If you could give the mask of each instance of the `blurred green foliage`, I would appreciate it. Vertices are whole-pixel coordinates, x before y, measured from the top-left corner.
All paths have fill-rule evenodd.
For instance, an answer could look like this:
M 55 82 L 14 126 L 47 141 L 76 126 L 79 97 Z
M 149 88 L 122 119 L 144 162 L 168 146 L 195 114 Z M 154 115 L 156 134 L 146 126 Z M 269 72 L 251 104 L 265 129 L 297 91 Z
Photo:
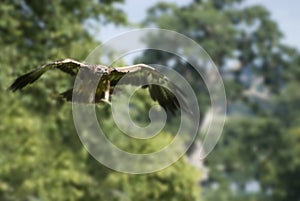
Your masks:
M 218 200 L 222 201 L 251 200 L 300 200 L 300 168 L 299 149 L 300 130 L 299 126 L 300 114 L 298 89 L 300 77 L 299 65 L 300 59 L 299 52 L 281 42 L 283 35 L 267 10 L 260 6 L 242 7 L 243 0 L 213 0 L 209 1 L 195 0 L 187 6 L 179 7 L 174 4 L 160 3 L 149 10 L 143 26 L 153 26 L 177 31 L 193 39 L 205 49 L 219 68 L 224 80 L 228 101 L 228 116 L 223 135 L 215 149 L 204 161 L 209 170 L 207 179 L 198 184 L 203 175 L 188 162 L 185 156 L 171 166 L 158 172 L 144 175 L 131 175 L 114 172 L 100 164 L 87 153 L 77 135 L 72 118 L 72 106 L 60 100 L 57 94 L 73 84 L 66 75 L 54 71 L 42 77 L 43 81 L 36 83 L 35 87 L 28 87 L 20 93 L 8 93 L 6 89 L 15 77 L 43 63 L 66 57 L 82 60 L 97 44 L 87 29 L 103 29 L 90 26 L 90 21 L 95 21 L 99 24 L 111 23 L 124 25 L 128 23 L 125 14 L 114 5 L 124 0 L 68 1 L 40 1 L 22 0 L 11 1 L 5 0 L 0 2 L 0 45 L 1 49 L 0 60 L 1 69 L 0 80 L 0 115 L 0 200 L 177 200 Z M 147 153 L 157 150 L 173 139 L 172 132 L 164 132 L 158 137 L 139 144 L 134 140 L 128 141 L 115 126 L 110 115 L 110 108 L 103 106 L 98 106 L 98 114 L 105 128 L 110 131 L 107 137 L 123 149 L 136 153 Z M 205 112 L 209 107 L 209 97 L 203 80 L 196 76 L 190 65 L 183 60 L 175 59 L 172 55 L 159 53 L 154 51 L 144 55 L 139 62 L 167 64 L 171 59 L 175 69 L 187 78 L 192 86 L 201 90 L 197 95 L 201 110 Z M 153 103 L 144 92 L 138 92 L 131 115 L 142 125 L 148 124 L 147 110 Z M 254 93 L 246 95 L 254 87 L 268 91 L 267 98 L 261 98 Z M 175 118 L 169 121 L 170 130 L 179 124 Z M 255 78 L 263 78 L 259 86 L 255 86 Z
M 299 85 L 299 78 L 300 56 L 297 50 L 282 43 L 283 35 L 279 29 L 277 23 L 271 19 L 270 14 L 266 8 L 258 5 L 244 7 L 243 0 L 213 0 L 209 1 L 195 0 L 191 4 L 180 7 L 174 4 L 162 2 L 148 10 L 148 15 L 142 25 L 175 30 L 192 38 L 206 50 L 214 62 L 218 66 L 223 77 L 226 90 L 228 105 L 228 115 L 223 134 L 214 151 L 203 161 L 209 170 L 207 179 L 203 181 L 203 200 L 210 200 L 230 201 L 237 200 L 300 200 L 299 188 L 300 184 L 299 152 L 299 124 L 300 110 L 298 89 Z M 210 108 L 210 103 L 206 101 L 207 93 L 205 87 L 200 87 L 204 81 L 197 77 L 187 62 L 174 58 L 174 56 L 166 54 L 147 53 L 144 58 L 151 63 L 157 60 L 163 64 L 173 61 L 172 66 L 187 77 L 192 86 L 198 86 L 199 99 L 199 105 L 203 112 Z
M 113 5 L 124 2 L 120 0 L 114 0 L 80 1 L 76 0 L 66 1 L 40 1 L 22 0 L 11 1 L 5 0 L 0 2 L 0 45 L 1 49 L 0 62 L 1 67 L 0 82 L 0 109 L 1 113 L 0 132 L 0 200 L 127 200 L 197 200 L 200 196 L 200 190 L 197 184 L 201 176 L 199 172 L 187 162 L 186 158 L 182 157 L 176 164 L 156 173 L 141 175 L 131 175 L 118 173 L 105 167 L 96 161 L 84 148 L 77 135 L 72 118 L 72 106 L 59 99 L 58 93 L 72 85 L 72 81 L 57 70 L 43 76 L 42 81 L 36 83 L 35 87 L 28 87 L 20 93 L 10 93 L 6 90 L 16 76 L 44 63 L 62 58 L 84 59 L 90 51 L 98 45 L 87 29 L 96 27 L 90 27 L 91 21 L 101 24 L 111 23 L 127 25 L 127 20 L 125 14 Z M 116 140 L 123 148 L 132 152 L 151 152 L 159 149 L 161 145 L 167 144 L 172 138 L 169 133 L 162 133 L 163 138 L 139 145 L 135 142 L 124 142 L 120 132 L 112 123 L 109 108 L 99 106 L 99 116 L 103 118 L 106 128 L 110 129 L 109 137 Z M 144 95 L 140 96 L 145 99 Z

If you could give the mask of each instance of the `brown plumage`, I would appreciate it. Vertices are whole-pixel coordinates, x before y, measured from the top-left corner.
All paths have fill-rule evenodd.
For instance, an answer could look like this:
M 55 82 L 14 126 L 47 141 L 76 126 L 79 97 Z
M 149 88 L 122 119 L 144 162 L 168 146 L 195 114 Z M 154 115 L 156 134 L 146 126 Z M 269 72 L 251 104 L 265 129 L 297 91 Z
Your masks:
M 84 83 L 91 80 L 96 80 L 98 85 L 95 93 L 89 95 L 85 93 L 86 90 L 82 88 L 76 89 L 70 89 L 62 93 L 61 92 L 62 97 L 68 101 L 90 103 L 109 102 L 114 87 L 118 84 L 125 84 L 139 86 L 149 90 L 150 96 L 153 100 L 158 102 L 164 109 L 174 114 L 182 106 L 185 111 L 187 111 L 183 92 L 175 85 L 169 81 L 167 77 L 163 75 L 152 67 L 144 64 L 138 64 L 130 66 L 111 68 L 103 65 L 82 63 L 71 59 L 64 59 L 43 65 L 17 78 L 9 88 L 8 90 L 17 91 L 34 82 L 46 72 L 51 69 L 58 69 L 72 76 L 76 76 L 81 68 L 85 74 L 85 76 L 81 78 Z M 118 83 L 126 74 L 127 78 Z M 95 78 L 101 76 L 100 80 Z M 147 80 L 155 84 L 148 83 Z M 77 97 L 77 101 L 73 99 Z M 180 106 L 179 102 L 183 103 Z M 86 76 L 92 76 L 87 78 Z

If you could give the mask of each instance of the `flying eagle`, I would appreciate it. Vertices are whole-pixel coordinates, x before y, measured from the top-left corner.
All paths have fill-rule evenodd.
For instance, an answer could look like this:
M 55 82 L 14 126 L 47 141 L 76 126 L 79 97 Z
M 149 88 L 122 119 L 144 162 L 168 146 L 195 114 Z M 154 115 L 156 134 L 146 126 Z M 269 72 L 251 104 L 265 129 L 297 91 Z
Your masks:
M 98 84 L 95 92 L 92 96 L 85 94 L 85 89 L 70 89 L 62 93 L 61 94 L 64 99 L 68 101 L 88 103 L 92 103 L 109 102 L 114 88 L 125 75 L 128 76 L 122 84 L 138 86 L 148 90 L 152 99 L 158 102 L 165 110 L 170 112 L 173 114 L 182 107 L 186 112 L 186 103 L 184 100 L 184 93 L 165 76 L 152 67 L 144 64 L 139 64 L 128 66 L 114 68 L 98 64 L 86 64 L 70 59 L 64 59 L 56 61 L 41 66 L 17 78 L 9 88 L 9 90 L 16 91 L 21 89 L 27 85 L 34 82 L 46 72 L 51 69 L 58 69 L 70 75 L 75 77 L 78 73 L 80 69 L 87 73 L 88 76 L 98 76 L 101 80 L 90 77 L 81 78 L 83 82 L 87 82 L 90 80 L 97 80 Z M 85 98 L 74 100 L 74 97 L 87 97 L 85 100 Z M 149 84 L 143 84 L 146 80 L 150 80 Z M 78 96 L 73 96 L 73 93 L 80 95 Z M 156 83 L 158 84 L 151 84 Z

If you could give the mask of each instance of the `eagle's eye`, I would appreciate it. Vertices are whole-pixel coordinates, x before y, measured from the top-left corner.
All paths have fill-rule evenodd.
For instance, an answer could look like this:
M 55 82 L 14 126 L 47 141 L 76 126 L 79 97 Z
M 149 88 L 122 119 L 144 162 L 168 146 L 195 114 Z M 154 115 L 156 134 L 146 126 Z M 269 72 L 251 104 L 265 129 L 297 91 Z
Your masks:
M 104 69 L 100 68 L 97 68 L 96 70 L 96 74 L 99 74 L 100 75 L 104 73 L 105 72 Z

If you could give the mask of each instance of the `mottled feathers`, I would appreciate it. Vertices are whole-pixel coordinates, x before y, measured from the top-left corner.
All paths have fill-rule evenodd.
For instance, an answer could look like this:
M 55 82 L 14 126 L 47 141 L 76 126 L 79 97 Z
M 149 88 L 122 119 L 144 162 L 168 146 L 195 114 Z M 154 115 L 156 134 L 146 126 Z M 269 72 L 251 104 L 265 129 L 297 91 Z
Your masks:
M 86 97 L 84 96 L 73 96 L 73 93 L 84 93 L 86 89 L 70 89 L 62 93 L 61 92 L 62 97 L 68 101 L 81 102 L 93 102 L 98 103 L 105 99 L 107 101 L 108 97 L 112 94 L 114 87 L 118 84 L 139 86 L 149 90 L 150 96 L 153 100 L 158 102 L 164 109 L 174 114 L 182 107 L 187 112 L 187 108 L 183 92 L 174 84 L 169 81 L 168 78 L 152 67 L 144 64 L 138 64 L 130 66 L 112 68 L 102 65 L 86 64 L 70 59 L 63 59 L 43 65 L 17 78 L 8 89 L 13 91 L 17 91 L 34 82 L 50 69 L 58 69 L 72 76 L 76 76 L 81 68 L 85 70 L 89 75 L 102 77 L 97 84 L 96 92 L 90 96 L 94 99 L 86 98 L 75 100 L 72 98 L 77 97 Z M 88 82 L 90 77 L 82 79 L 84 82 Z M 125 79 L 122 78 L 126 75 Z

